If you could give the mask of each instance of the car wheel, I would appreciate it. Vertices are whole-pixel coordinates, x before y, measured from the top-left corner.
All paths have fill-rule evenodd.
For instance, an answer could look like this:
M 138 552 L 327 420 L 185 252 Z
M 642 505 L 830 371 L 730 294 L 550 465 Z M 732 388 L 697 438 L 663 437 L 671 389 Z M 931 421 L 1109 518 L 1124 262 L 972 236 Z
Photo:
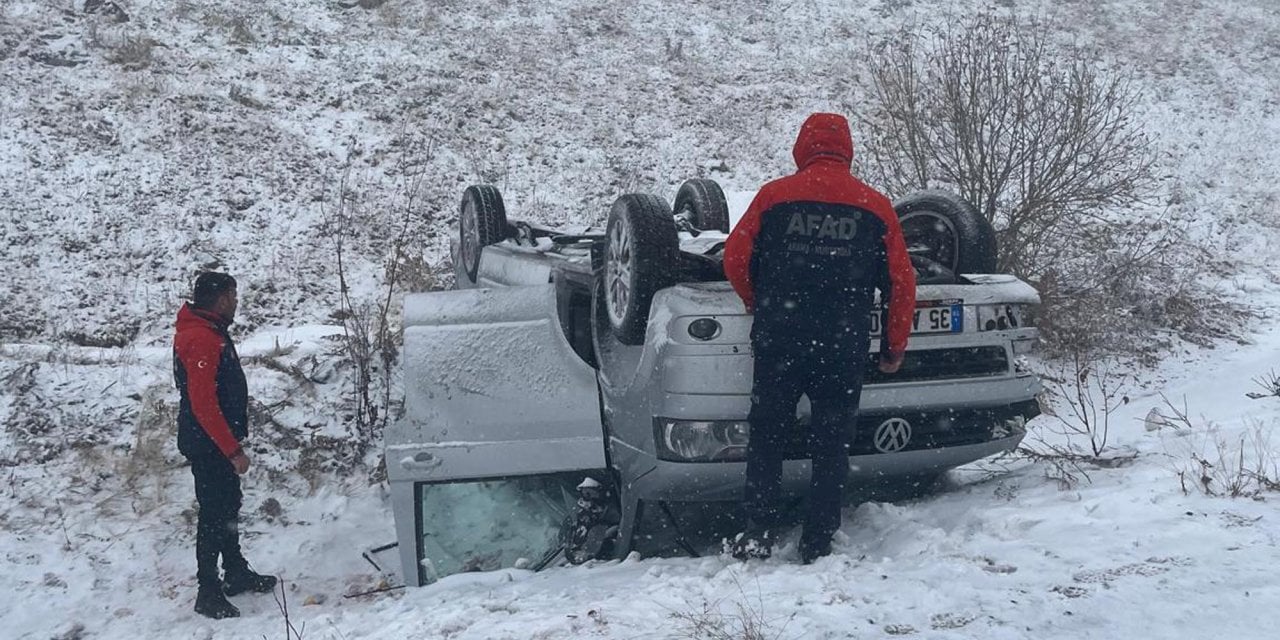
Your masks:
M 604 280 L 605 310 L 612 330 L 619 341 L 625 344 L 636 345 L 643 344 L 652 296 L 659 290 L 673 283 L 679 248 L 675 223 L 669 208 L 661 198 L 648 194 L 629 194 L 621 197 L 613 204 L 608 218 L 601 276 Z
M 717 230 L 726 233 L 730 232 L 730 222 L 727 201 L 722 189 L 715 180 L 696 178 L 687 180 L 682 184 L 677 192 L 673 207 L 675 217 L 684 216 L 693 227 L 701 231 Z
M 508 226 L 503 201 L 497 188 L 489 185 L 472 185 L 465 189 L 460 208 L 459 221 L 460 236 L 459 243 L 459 259 L 462 261 L 466 276 L 473 282 L 477 280 L 481 249 L 485 246 L 499 242 L 506 238 Z
M 972 204 L 957 195 L 943 191 L 923 191 L 906 196 L 894 205 L 899 217 L 909 254 L 926 258 L 957 274 L 970 273 L 995 273 L 997 266 L 997 248 L 994 229 Z

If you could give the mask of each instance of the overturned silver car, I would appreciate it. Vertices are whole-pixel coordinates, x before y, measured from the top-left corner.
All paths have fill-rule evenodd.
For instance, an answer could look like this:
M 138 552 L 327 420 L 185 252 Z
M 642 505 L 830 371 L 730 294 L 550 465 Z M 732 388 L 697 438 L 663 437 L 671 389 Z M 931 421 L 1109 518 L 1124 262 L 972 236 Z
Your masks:
M 405 417 L 387 433 L 386 456 L 405 582 L 418 586 L 450 573 L 624 556 L 640 541 L 646 512 L 662 514 L 678 530 L 671 505 L 739 500 L 743 491 L 752 372 L 749 335 L 752 319 L 724 277 L 720 261 L 731 218 L 728 203 L 716 182 L 699 178 L 682 184 L 673 207 L 657 195 L 629 194 L 615 201 L 605 229 L 558 230 L 510 220 L 496 187 L 472 185 L 464 193 L 454 251 L 457 290 L 407 295 L 404 312 Z M 1018 363 L 1038 338 L 1029 320 L 1040 298 L 1030 285 L 995 271 L 994 232 L 969 203 L 945 192 L 920 192 L 895 203 L 918 279 L 916 318 L 905 363 L 896 374 L 880 373 L 873 356 L 848 365 L 867 369 L 859 417 L 849 431 L 850 486 L 868 489 L 906 485 L 927 487 L 946 470 L 1017 447 L 1028 420 L 1039 414 L 1040 381 Z M 783 473 L 786 491 L 800 496 L 808 485 L 807 404 L 802 400 Z

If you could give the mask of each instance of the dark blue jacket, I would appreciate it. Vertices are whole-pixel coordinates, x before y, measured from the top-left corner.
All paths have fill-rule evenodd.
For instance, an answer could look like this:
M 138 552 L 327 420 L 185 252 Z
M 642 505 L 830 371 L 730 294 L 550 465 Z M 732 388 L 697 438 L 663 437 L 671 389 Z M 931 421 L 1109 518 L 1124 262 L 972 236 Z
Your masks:
M 174 342 L 174 376 L 181 398 L 177 422 L 179 451 L 190 460 L 222 456 L 230 459 L 241 452 L 240 442 L 248 436 L 248 396 L 246 380 L 233 342 L 227 331 L 227 322 L 215 313 L 185 305 L 178 312 Z
M 851 175 L 852 143 L 846 119 L 836 114 L 814 114 L 803 125 L 793 152 L 798 172 L 764 185 L 729 237 L 725 249 L 723 269 L 754 318 L 752 341 L 759 349 L 774 345 L 818 345 L 828 349 L 866 349 L 876 288 L 888 307 L 883 352 L 896 358 L 905 351 L 915 309 L 915 273 L 909 258 L 895 210 L 887 198 Z

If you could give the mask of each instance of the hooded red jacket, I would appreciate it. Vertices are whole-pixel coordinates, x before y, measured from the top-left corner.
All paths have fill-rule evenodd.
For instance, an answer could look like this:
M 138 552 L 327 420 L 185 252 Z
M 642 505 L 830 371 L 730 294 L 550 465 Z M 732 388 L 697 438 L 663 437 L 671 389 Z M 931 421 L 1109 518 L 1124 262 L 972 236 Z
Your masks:
M 843 332 L 867 336 L 876 288 L 887 305 L 886 331 L 881 351 L 895 358 L 905 353 L 915 305 L 915 274 L 906 249 L 897 215 L 887 197 L 850 175 L 853 147 L 847 121 L 841 115 L 818 113 L 807 118 L 800 131 L 793 151 L 797 173 L 765 184 L 727 240 L 724 255 L 724 272 L 755 318 L 754 338 L 790 334 L 809 339 L 815 334 Z
M 247 437 L 247 415 L 248 397 L 246 380 L 233 343 L 227 331 L 227 321 L 212 312 L 184 305 L 178 313 L 174 341 L 174 376 L 180 395 L 178 422 L 178 444 L 180 452 L 190 459 L 205 459 L 221 456 L 231 459 L 242 451 L 240 441 Z

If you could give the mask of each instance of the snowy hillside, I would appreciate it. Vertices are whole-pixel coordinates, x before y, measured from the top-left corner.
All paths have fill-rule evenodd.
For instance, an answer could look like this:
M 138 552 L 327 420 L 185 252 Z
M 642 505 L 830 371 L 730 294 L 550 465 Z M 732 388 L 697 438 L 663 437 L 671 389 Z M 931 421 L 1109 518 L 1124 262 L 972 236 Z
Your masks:
M 424 589 L 348 599 L 382 580 L 359 552 L 395 538 L 373 443 L 362 443 L 350 412 L 352 370 L 344 360 L 336 253 L 339 237 L 356 308 L 380 300 L 393 261 L 401 290 L 446 286 L 458 198 L 467 183 L 494 182 L 516 216 L 548 223 L 597 224 L 618 193 L 645 189 L 669 197 L 685 177 L 710 176 L 732 191 L 748 191 L 788 169 L 797 124 L 815 109 L 857 114 L 869 89 L 862 56 L 869 41 L 905 24 L 940 25 L 989 3 L 914 0 L 672 3 L 382 1 L 116 0 L 129 20 L 107 10 L 86 14 L 83 0 L 2 0 L 0 9 L 0 270 L 0 470 L 10 486 L 0 494 L 0 638 L 255 638 L 281 635 L 284 623 L 272 598 L 236 598 L 244 618 L 216 624 L 192 614 L 194 508 L 190 477 L 172 440 L 174 403 L 168 347 L 175 310 L 199 268 L 222 267 L 242 280 L 239 337 L 254 399 L 255 467 L 247 477 L 243 530 L 250 560 L 289 581 L 291 619 L 311 638 L 717 638 L 706 626 L 756 625 L 766 637 L 1271 637 L 1280 625 L 1276 493 L 1257 500 L 1205 496 L 1196 456 L 1213 462 L 1213 489 L 1231 477 L 1252 486 L 1278 477 L 1280 397 L 1245 399 L 1276 365 L 1280 346 L 1280 151 L 1280 7 L 1272 0 L 1007 1 L 994 4 L 1057 24 L 1056 38 L 1096 51 L 1100 63 L 1134 70 L 1145 94 L 1140 112 L 1158 147 L 1159 200 L 1216 250 L 1204 284 L 1253 311 L 1242 344 L 1174 345 L 1163 365 L 1133 373 L 1125 404 L 1112 418 L 1111 445 L 1138 453 L 1130 465 L 1097 469 L 1067 487 L 1052 464 L 1017 458 L 954 473 L 951 490 L 925 501 L 849 509 L 836 555 L 808 568 L 794 563 L 793 538 L 771 562 L 743 566 L 720 558 L 631 560 L 576 568 L 452 576 Z M 1189 414 L 1186 426 L 1147 419 L 1164 395 Z M 1044 417 L 1037 433 L 1054 443 L 1055 418 Z M 411 241 L 397 261 L 393 247 L 403 227 Z

